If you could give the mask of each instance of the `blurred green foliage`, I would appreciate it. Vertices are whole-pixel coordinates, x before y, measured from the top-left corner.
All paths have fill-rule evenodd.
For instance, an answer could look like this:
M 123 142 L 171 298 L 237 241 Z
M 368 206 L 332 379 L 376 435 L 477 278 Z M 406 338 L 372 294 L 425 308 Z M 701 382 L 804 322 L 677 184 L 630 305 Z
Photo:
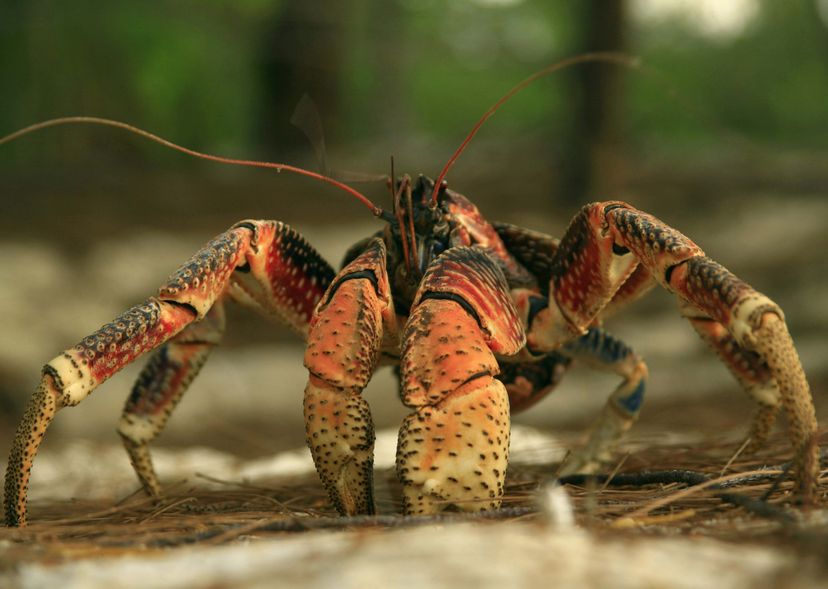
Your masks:
M 765 0 L 758 2 L 756 15 L 740 34 L 730 39 L 718 40 L 693 34 L 681 20 L 663 22 L 655 26 L 634 26 L 634 51 L 660 72 L 659 76 L 696 116 L 687 116 L 662 91 L 661 84 L 644 79 L 630 84 L 629 111 L 633 130 L 649 137 L 660 136 L 675 145 L 716 142 L 717 134 L 698 122 L 708 123 L 720 129 L 738 133 L 751 140 L 779 147 L 798 148 L 825 148 L 828 125 L 828 20 L 828 2 L 817 0 L 795 0 L 787 2 Z M 818 9 L 820 3 L 826 8 L 821 18 Z
M 225 154 L 255 156 L 262 150 L 279 151 L 280 137 L 270 137 L 264 143 L 257 129 L 273 97 L 263 91 L 262 53 L 290 4 L 289 0 L 180 0 L 161 3 L 76 0 L 0 0 L 0 134 L 49 117 L 73 114 L 99 115 L 131 122 L 192 147 Z M 320 23 L 334 28 L 343 41 L 333 59 L 338 97 L 336 112 L 323 112 L 330 147 L 383 144 L 386 154 L 412 141 L 456 144 L 474 122 L 508 88 L 537 69 L 579 50 L 577 3 L 545 0 L 341 0 L 336 17 L 329 9 L 332 0 L 318 1 Z M 658 74 L 626 76 L 624 142 L 677 151 L 713 148 L 721 139 L 721 129 L 776 148 L 825 149 L 828 126 L 828 29 L 819 12 L 820 0 L 757 0 L 755 14 L 739 33 L 724 38 L 706 35 L 680 16 L 649 19 L 635 17 L 641 1 L 629 2 L 628 49 Z M 559 75 L 530 87 L 493 120 L 492 136 L 531 135 L 561 141 L 573 98 L 568 75 Z M 72 128 L 37 139 L 39 158 L 48 157 L 48 149 L 96 150 L 112 157 L 112 146 L 152 159 L 155 150 L 139 141 L 125 142 L 97 129 Z M 28 160 L 24 146 L 0 157 L 3 168 Z M 287 122 L 292 112 L 268 113 Z

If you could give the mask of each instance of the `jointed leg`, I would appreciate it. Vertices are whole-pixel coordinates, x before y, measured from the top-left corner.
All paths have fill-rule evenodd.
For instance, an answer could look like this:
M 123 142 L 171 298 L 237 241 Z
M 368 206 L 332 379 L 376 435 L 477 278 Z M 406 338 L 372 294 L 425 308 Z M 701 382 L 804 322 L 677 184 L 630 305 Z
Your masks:
M 146 492 L 154 497 L 160 494 L 160 485 L 153 468 L 149 451 L 149 443 L 161 432 L 173 410 L 203 365 L 212 349 L 220 342 L 224 329 L 224 312 L 222 302 L 217 302 L 203 320 L 191 324 L 172 339 L 155 351 L 138 378 L 124 408 L 118 429 L 134 469 Z
M 758 404 L 748 436 L 749 442 L 746 451 L 751 452 L 761 447 L 769 435 L 781 406 L 781 395 L 767 365 L 757 353 L 746 349 L 739 345 L 722 324 L 703 314 L 692 305 L 685 303 L 680 305 L 682 313 L 700 335 L 714 350 L 743 388 Z
M 24 526 L 26 517 L 26 495 L 33 461 L 48 426 L 59 409 L 78 404 L 102 382 L 144 352 L 158 346 L 195 319 L 196 315 L 190 309 L 155 299 L 150 299 L 142 305 L 136 306 L 48 363 L 44 368 L 41 382 L 31 399 L 16 433 L 8 463 L 5 482 L 5 512 L 7 526 Z
M 44 368 L 41 382 L 31 399 L 18 428 L 7 465 L 4 507 L 8 526 L 25 525 L 27 489 L 33 460 L 48 426 L 59 409 L 78 404 L 104 381 L 141 355 L 162 345 L 190 325 L 205 318 L 217 300 L 226 294 L 230 285 L 235 285 L 233 297 L 282 318 L 301 333 L 305 333 L 310 316 L 333 276 L 331 268 L 300 235 L 282 223 L 261 221 L 243 221 L 213 239 L 173 274 L 157 295 L 134 307 L 49 362 Z M 145 444 L 166 418 L 164 412 L 172 407 L 196 371 L 220 330 L 220 310 L 157 354 L 145 371 L 127 408 L 120 428 L 140 478 L 149 492 L 157 492 L 158 486 L 149 462 Z
M 562 352 L 597 369 L 614 373 L 623 378 L 622 382 L 611 395 L 598 419 L 593 426 L 586 446 L 581 450 L 571 454 L 561 471 L 562 475 L 578 473 L 593 473 L 611 459 L 611 453 L 617 443 L 638 417 L 643 400 L 647 376 L 647 369 L 644 361 L 625 344 L 599 328 L 592 328 L 583 336 L 564 346 Z
M 683 235 L 651 216 L 619 203 L 605 203 L 597 206 L 603 208 L 609 228 L 608 234 L 621 249 L 625 249 L 637 257 L 663 286 L 702 313 L 722 325 L 730 334 L 741 349 L 755 352 L 769 368 L 771 377 L 777 384 L 788 418 L 790 437 L 796 452 L 795 461 L 798 493 L 806 503 L 813 499 L 818 473 L 818 450 L 815 443 L 817 424 L 809 386 L 780 308 L 772 301 L 735 276 L 719 264 L 707 258 L 699 248 Z M 767 422 L 770 411 L 765 411 L 759 418 Z
M 805 501 L 810 501 L 815 490 L 818 472 L 815 413 L 809 387 L 781 311 L 775 303 L 705 256 L 700 248 L 684 235 L 653 217 L 620 201 L 588 204 L 574 218 L 553 256 L 550 267 L 549 304 L 530 317 L 526 344 L 533 353 L 552 351 L 580 336 L 600 319 L 602 313 L 612 308 L 615 296 L 627 301 L 632 293 L 623 292 L 628 284 L 634 291 L 647 288 L 650 276 L 696 312 L 688 314 L 696 327 L 722 353 L 729 354 L 727 339 L 716 330 L 715 323 L 724 328 L 740 350 L 738 356 L 747 351 L 758 354 L 758 360 L 749 362 L 755 367 L 768 365 L 770 380 L 758 375 L 749 378 L 775 382 L 788 417 L 790 438 L 796 450 L 797 491 Z M 773 419 L 773 393 L 762 393 L 754 386 L 753 391 L 769 407 L 760 411 L 752 430 L 754 436 L 761 438 Z M 708 318 L 714 322 L 704 327 L 700 322 L 701 318 Z
M 245 264 L 251 238 L 250 229 L 237 226 L 218 236 L 199 251 L 173 274 L 157 294 L 124 313 L 52 360 L 44 366 L 42 380 L 31 400 L 18 429 L 7 466 L 4 503 L 7 526 L 25 525 L 26 495 L 32 463 L 47 427 L 58 409 L 78 404 L 103 382 L 144 353 L 157 348 L 190 324 L 204 317 L 226 288 L 230 276 L 237 267 Z
M 239 233 L 249 236 L 251 247 L 245 253 L 241 271 L 225 277 L 229 298 L 259 313 L 279 318 L 301 333 L 305 332 L 313 309 L 332 279 L 333 271 L 303 237 L 288 226 L 279 222 L 242 221 L 224 235 Z M 163 429 L 171 413 L 203 365 L 213 348 L 220 343 L 225 327 L 223 300 L 215 302 L 200 321 L 191 324 L 153 354 L 136 382 L 124 409 L 118 429 L 137 475 L 147 493 L 154 495 L 160 494 L 160 486 L 152 464 L 148 445 Z M 188 272 L 193 286 L 202 288 L 217 278 L 209 262 L 227 241 L 221 237 L 193 259 L 200 264 L 203 274 L 199 279 L 192 263 L 184 267 L 184 272 Z

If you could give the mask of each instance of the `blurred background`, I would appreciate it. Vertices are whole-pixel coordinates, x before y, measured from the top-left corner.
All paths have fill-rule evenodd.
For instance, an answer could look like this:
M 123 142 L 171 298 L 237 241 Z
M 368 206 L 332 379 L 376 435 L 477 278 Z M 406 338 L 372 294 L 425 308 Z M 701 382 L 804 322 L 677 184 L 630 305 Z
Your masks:
M 126 121 L 192 148 L 224 156 L 281 161 L 319 170 L 318 148 L 290 120 L 301 97 L 308 94 L 320 115 L 328 169 L 386 175 L 392 155 L 398 172 L 435 176 L 480 115 L 513 85 L 549 63 L 587 51 L 620 50 L 640 59 L 639 69 L 586 64 L 540 80 L 513 99 L 485 126 L 449 175 L 449 184 L 475 201 L 487 216 L 560 236 L 581 203 L 608 198 L 624 198 L 687 233 L 711 256 L 783 305 L 823 416 L 828 378 L 828 264 L 825 253 L 828 242 L 828 0 L 586 0 L 575 2 L 540 0 L 182 0 L 160 3 L 35 0 L 0 0 L 0 135 L 57 115 L 93 115 Z M 0 454 L 4 455 L 25 400 L 37 384 L 41 364 L 153 292 L 174 269 L 208 239 L 244 217 L 285 220 L 306 235 L 336 265 L 351 242 L 376 230 L 378 223 L 349 196 L 311 180 L 197 161 L 116 129 L 84 126 L 53 128 L 0 147 Z M 240 311 L 232 311 L 226 339 L 182 403 L 158 445 L 202 444 L 253 456 L 303 444 L 301 397 L 305 377 L 300 343 L 287 331 Z M 740 436 L 753 406 L 679 315 L 671 296 L 656 291 L 608 327 L 647 357 L 652 378 L 639 432 L 688 430 Z M 517 420 L 540 427 L 576 431 L 591 420 L 615 385 L 615 379 L 575 367 L 560 391 Z M 56 418 L 44 449 L 78 437 L 118 444 L 114 428 L 137 368 L 129 368 L 99 389 L 88 401 Z M 394 380 L 386 368 L 367 392 L 379 427 L 396 427 L 407 411 L 397 402 Z M 359 185 L 372 199 L 387 204 L 383 182 Z M 312 116 L 303 116 L 304 127 L 313 131 Z

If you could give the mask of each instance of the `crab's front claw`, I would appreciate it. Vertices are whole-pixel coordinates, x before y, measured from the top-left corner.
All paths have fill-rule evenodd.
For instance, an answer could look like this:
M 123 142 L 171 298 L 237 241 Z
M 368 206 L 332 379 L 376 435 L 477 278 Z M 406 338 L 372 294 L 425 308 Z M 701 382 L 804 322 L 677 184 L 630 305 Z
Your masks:
M 450 508 L 466 511 L 494 510 L 501 505 L 508 458 L 510 420 L 508 395 L 504 384 L 494 378 L 500 370 L 494 353 L 506 356 L 516 354 L 525 344 L 525 336 L 502 272 L 488 254 L 478 248 L 459 247 L 449 250 L 432 263 L 422 280 L 403 334 L 403 351 L 401 363 L 401 380 L 403 403 L 415 410 L 405 421 L 400 431 L 397 456 L 397 474 L 403 486 L 405 514 L 430 514 Z
M 400 431 L 397 462 L 399 475 L 403 483 L 404 509 L 406 514 L 426 514 L 438 512 L 450 507 L 463 511 L 476 511 L 494 509 L 500 506 L 508 461 L 509 439 L 509 419 L 508 398 L 502 383 L 487 376 L 463 386 L 438 404 L 419 407 L 416 412 L 407 417 Z
M 383 242 L 377 238 L 367 246 L 364 252 L 344 268 L 333 281 L 321 301 L 309 326 L 305 363 L 310 373 L 304 399 L 304 410 L 307 440 L 317 471 L 335 507 L 342 515 L 374 514 L 373 485 L 372 478 L 374 431 L 369 406 L 360 394 L 370 379 L 377 364 L 384 331 L 393 330 L 395 321 L 385 265 L 386 251 Z
M 308 443 L 319 475 L 338 511 L 343 515 L 374 514 L 373 483 L 373 469 L 374 429 L 368 404 L 361 396 L 359 391 L 342 391 L 311 375 L 305 391 L 304 410 Z

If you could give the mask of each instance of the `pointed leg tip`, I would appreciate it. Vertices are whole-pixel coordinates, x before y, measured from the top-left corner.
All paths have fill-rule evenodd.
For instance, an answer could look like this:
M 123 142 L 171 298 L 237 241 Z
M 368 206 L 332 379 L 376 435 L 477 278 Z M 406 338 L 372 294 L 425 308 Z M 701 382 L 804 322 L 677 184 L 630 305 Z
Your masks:
M 373 479 L 373 463 L 374 429 L 367 401 L 357 393 L 350 394 L 320 380 L 311 378 L 306 388 L 304 402 L 304 409 L 306 429 L 306 439 L 318 473 L 337 511 L 344 516 L 374 514 Z

